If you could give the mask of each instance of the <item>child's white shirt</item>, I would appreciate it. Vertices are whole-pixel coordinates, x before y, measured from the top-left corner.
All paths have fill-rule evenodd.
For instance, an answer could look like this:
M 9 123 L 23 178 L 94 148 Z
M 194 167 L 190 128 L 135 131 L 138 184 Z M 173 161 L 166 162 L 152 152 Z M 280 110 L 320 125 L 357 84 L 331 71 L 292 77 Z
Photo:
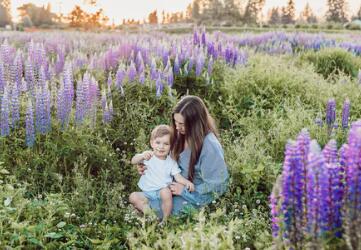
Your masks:
M 173 176 L 181 172 L 180 168 L 178 166 L 177 162 L 168 155 L 165 160 L 160 159 L 156 156 L 152 156 L 150 160 L 144 160 L 144 165 L 148 168 L 144 172 L 140 179 L 138 183 L 139 188 L 143 191 L 154 191 L 168 186 L 173 180 Z

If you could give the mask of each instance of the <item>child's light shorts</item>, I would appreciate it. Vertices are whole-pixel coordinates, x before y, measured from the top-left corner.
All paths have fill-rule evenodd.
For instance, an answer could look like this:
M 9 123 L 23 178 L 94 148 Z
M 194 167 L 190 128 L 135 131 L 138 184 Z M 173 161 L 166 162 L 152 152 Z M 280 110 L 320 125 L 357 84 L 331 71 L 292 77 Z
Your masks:
M 144 191 L 142 192 L 147 199 L 151 201 L 156 200 L 160 200 L 160 190 L 157 190 L 153 191 Z

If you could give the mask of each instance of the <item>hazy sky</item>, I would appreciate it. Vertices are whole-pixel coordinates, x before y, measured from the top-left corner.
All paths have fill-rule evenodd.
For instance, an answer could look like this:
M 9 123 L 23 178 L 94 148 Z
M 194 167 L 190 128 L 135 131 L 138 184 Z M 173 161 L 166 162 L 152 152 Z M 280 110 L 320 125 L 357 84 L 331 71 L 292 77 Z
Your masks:
M 114 18 L 115 24 L 120 23 L 123 18 L 145 19 L 152 10 L 157 9 L 160 11 L 164 10 L 167 12 L 172 12 L 181 10 L 185 10 L 187 5 L 193 1 L 191 0 L 98 0 L 97 6 L 94 8 L 85 8 L 88 12 L 99 8 L 103 8 L 107 16 L 110 17 L 110 22 Z M 56 13 L 62 12 L 68 14 L 74 6 L 77 4 L 83 7 L 83 0 L 27 0 L 12 0 L 12 8 L 13 16 L 16 17 L 18 13 L 15 9 L 25 3 L 32 2 L 38 6 L 45 5 L 50 2 L 52 7 L 52 11 Z M 327 0 L 311 0 L 307 1 L 301 0 L 295 0 L 296 6 L 296 11 L 298 12 L 302 10 L 307 2 L 308 2 L 316 15 L 322 15 L 325 13 Z M 272 6 L 285 6 L 288 0 L 266 0 L 266 4 L 263 11 L 267 12 Z M 348 0 L 349 9 L 350 13 L 356 13 L 361 4 L 361 0 Z

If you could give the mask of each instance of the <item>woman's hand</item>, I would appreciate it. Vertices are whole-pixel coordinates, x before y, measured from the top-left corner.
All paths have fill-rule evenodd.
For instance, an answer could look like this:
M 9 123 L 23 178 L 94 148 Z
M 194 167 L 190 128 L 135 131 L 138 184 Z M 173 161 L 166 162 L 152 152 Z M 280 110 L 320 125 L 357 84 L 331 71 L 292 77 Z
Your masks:
M 184 191 L 182 190 L 186 187 L 185 186 L 179 183 L 173 182 L 172 182 L 169 187 L 173 195 L 179 195 Z
M 137 163 L 137 168 L 138 172 L 140 175 L 144 175 L 144 173 L 147 168 L 143 163 L 139 163 L 138 165 Z

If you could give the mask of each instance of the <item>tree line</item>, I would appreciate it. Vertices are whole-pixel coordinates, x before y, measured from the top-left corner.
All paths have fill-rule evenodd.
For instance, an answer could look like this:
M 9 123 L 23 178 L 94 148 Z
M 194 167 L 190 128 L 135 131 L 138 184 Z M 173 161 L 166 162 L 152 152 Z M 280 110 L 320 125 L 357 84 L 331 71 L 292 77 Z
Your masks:
M 319 20 L 308 3 L 306 3 L 304 8 L 298 16 L 296 16 L 294 0 L 289 0 L 285 6 L 273 7 L 268 11 L 267 16 L 263 16 L 263 9 L 267 0 L 194 0 L 187 6 L 186 10 L 172 13 L 167 13 L 163 11 L 159 14 L 156 9 L 149 14 L 147 20 L 123 19 L 122 24 L 124 25 L 133 24 L 137 25 L 141 23 L 160 24 L 184 22 L 188 22 L 200 24 L 237 24 L 241 23 L 254 24 L 262 23 L 266 22 L 270 24 L 292 24 L 296 22 L 315 23 Z M 88 13 L 79 6 L 75 6 L 71 12 L 67 15 L 53 13 L 51 7 L 50 3 L 46 6 L 39 7 L 31 3 L 27 3 L 17 8 L 23 26 L 28 27 L 47 25 L 63 24 L 65 23 L 71 27 L 80 28 L 88 28 L 101 27 L 107 24 L 109 19 L 104 13 L 103 9 L 99 9 L 94 13 Z M 325 17 L 326 21 L 343 23 L 349 20 L 346 0 L 327 0 L 327 11 Z M 12 23 L 11 11 L 11 0 L 0 0 L 0 28 Z M 350 19 L 361 19 L 361 5 L 359 11 Z M 95 6 L 97 2 L 96 0 L 84 0 L 84 3 Z

